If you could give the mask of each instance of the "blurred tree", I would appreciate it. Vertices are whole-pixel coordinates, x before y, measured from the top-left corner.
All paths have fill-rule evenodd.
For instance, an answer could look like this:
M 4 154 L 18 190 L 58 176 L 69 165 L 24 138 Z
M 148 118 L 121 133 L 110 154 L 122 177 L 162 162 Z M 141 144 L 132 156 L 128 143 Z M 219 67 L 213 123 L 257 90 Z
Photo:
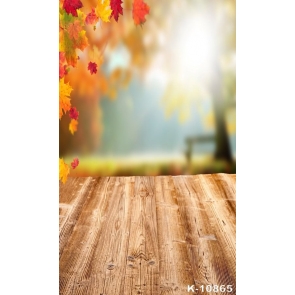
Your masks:
M 210 0 L 207 7 L 207 14 L 211 24 L 212 24 L 213 30 L 218 46 L 221 50 L 220 55 L 216 54 L 214 56 L 212 64 L 213 71 L 211 89 L 213 104 L 213 108 L 215 116 L 215 142 L 216 146 L 215 157 L 217 159 L 224 159 L 232 162 L 232 157 L 230 148 L 229 135 L 226 126 L 226 107 L 225 98 L 222 85 L 223 77 L 221 65 L 221 55 L 225 55 L 229 52 L 231 53 L 235 48 L 235 44 L 231 44 L 226 38 L 232 41 L 232 36 L 227 36 L 226 27 L 225 28 L 226 18 L 236 16 L 227 14 L 225 9 L 226 5 L 235 5 L 235 1 L 231 1 L 227 0 L 220 4 L 220 1 Z M 235 29 L 229 33 L 235 35 Z
M 230 148 L 229 137 L 226 126 L 226 108 L 224 96 L 222 94 L 222 84 L 221 86 L 222 76 L 221 71 L 218 63 L 216 60 L 215 65 L 214 77 L 213 75 L 211 90 L 213 103 L 213 107 L 215 118 L 215 146 L 216 144 L 215 157 L 217 159 L 224 159 L 232 162 L 232 157 Z
M 235 66 L 231 68 L 232 57 L 235 56 L 235 0 L 205 0 L 191 1 L 187 0 L 186 2 L 182 2 L 182 5 L 187 5 L 185 9 L 189 11 L 197 11 L 210 25 L 210 35 L 208 42 L 214 41 L 216 49 L 211 52 L 211 59 L 206 62 L 210 63 L 208 66 L 210 72 L 209 77 L 206 82 L 199 82 L 202 78 L 195 76 L 193 81 L 194 87 L 193 91 L 175 85 L 177 81 L 172 81 L 171 85 L 172 89 L 167 89 L 163 99 L 164 104 L 168 115 L 174 111 L 178 111 L 180 121 L 186 121 L 189 117 L 189 110 L 186 104 L 194 102 L 198 105 L 198 101 L 204 99 L 207 95 L 211 98 L 213 107 L 215 132 L 215 144 L 216 148 L 215 155 L 215 159 L 224 159 L 232 162 L 232 158 L 229 139 L 229 135 L 226 124 L 226 113 L 229 107 L 235 106 Z M 190 72 L 190 68 L 194 63 L 194 58 L 190 56 L 185 59 L 191 58 L 190 62 L 186 62 L 186 72 Z M 191 26 L 190 30 L 184 38 L 194 37 L 193 31 L 198 28 Z M 189 56 L 192 52 L 189 50 L 183 50 Z M 187 43 L 187 47 L 194 43 Z M 191 71 L 193 76 L 196 71 Z M 201 40 L 197 45 L 200 45 Z M 200 66 L 200 64 L 194 66 Z

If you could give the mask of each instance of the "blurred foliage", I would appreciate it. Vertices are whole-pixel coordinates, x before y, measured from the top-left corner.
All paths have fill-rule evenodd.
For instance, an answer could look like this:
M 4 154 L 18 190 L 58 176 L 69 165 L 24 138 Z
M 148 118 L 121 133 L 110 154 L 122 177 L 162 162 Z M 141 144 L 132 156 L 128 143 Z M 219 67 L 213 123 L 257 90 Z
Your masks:
M 157 55 L 162 52 L 166 52 L 167 40 L 164 36 L 168 30 L 173 36 L 175 25 L 175 18 L 182 22 L 186 16 L 179 16 L 179 11 L 184 11 L 197 6 L 201 10 L 208 5 L 213 5 L 219 26 L 218 34 L 221 49 L 219 59 L 222 76 L 222 95 L 225 99 L 229 119 L 227 123 L 227 131 L 231 134 L 235 133 L 235 110 L 230 108 L 235 105 L 236 82 L 235 71 L 235 62 L 232 58 L 235 52 L 235 0 L 200 0 L 196 1 L 184 0 L 150 0 L 146 1 L 151 8 L 145 26 L 135 26 L 132 19 L 132 0 L 125 0 L 122 5 L 124 13 L 117 22 L 112 18 L 109 23 L 100 22 L 95 26 L 87 24 L 85 28 L 88 41 L 91 46 L 76 52 L 79 57 L 75 68 L 71 68 L 65 77 L 65 83 L 69 83 L 73 89 L 71 96 L 72 104 L 76 106 L 79 111 L 79 125 L 74 137 L 70 134 L 69 129 L 70 118 L 64 116 L 60 121 L 59 133 L 60 153 L 65 159 L 69 159 L 68 155 L 80 155 L 80 165 L 73 171 L 72 175 L 142 175 L 199 173 L 228 172 L 235 173 L 235 163 L 230 167 L 225 163 L 208 158 L 205 162 L 193 161 L 192 168 L 189 172 L 183 156 L 183 161 L 168 163 L 141 164 L 125 162 L 119 163 L 114 160 L 104 160 L 88 157 L 99 149 L 103 132 L 101 99 L 108 99 L 116 103 L 120 91 L 126 89 L 134 76 L 143 79 L 147 70 L 157 63 Z M 161 105 L 168 119 L 176 112 L 180 123 L 184 123 L 191 118 L 191 108 L 196 108 L 206 129 L 210 130 L 214 129 L 215 120 L 213 111 L 208 112 L 203 109 L 201 101 L 210 100 L 210 90 L 204 82 L 196 80 L 193 87 L 187 87 L 176 81 L 171 74 L 161 101 Z M 124 66 L 111 67 L 112 55 L 121 46 L 126 48 L 130 58 L 126 62 Z M 83 0 L 82 12 L 87 15 L 96 4 L 97 0 Z M 98 64 L 96 75 L 91 75 L 87 69 L 87 64 L 94 61 Z M 171 59 L 165 65 L 169 71 Z

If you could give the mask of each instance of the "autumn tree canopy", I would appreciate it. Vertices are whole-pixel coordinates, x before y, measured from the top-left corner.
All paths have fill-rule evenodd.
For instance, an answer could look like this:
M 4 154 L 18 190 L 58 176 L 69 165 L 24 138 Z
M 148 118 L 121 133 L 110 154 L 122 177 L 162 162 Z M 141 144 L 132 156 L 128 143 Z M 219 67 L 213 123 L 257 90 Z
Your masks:
M 68 115 L 68 130 L 72 136 L 77 132 L 78 128 L 79 110 L 80 102 L 79 106 L 75 106 L 73 101 L 78 101 L 81 96 L 85 99 L 96 102 L 100 93 L 109 93 L 111 98 L 114 95 L 116 83 L 119 78 L 118 73 L 114 73 L 110 79 L 105 78 L 99 69 L 104 60 L 104 51 L 106 42 L 114 42 L 114 39 L 109 40 L 108 35 L 111 29 L 103 25 L 110 22 L 112 18 L 118 23 L 120 15 L 123 16 L 122 0 L 100 0 L 96 1 L 64 0 L 60 0 L 59 5 L 59 119 L 62 120 L 65 115 Z M 143 0 L 133 0 L 132 5 L 132 18 L 135 26 L 144 24 L 150 8 Z M 59 178 L 64 184 L 70 171 L 69 166 L 61 157 L 59 160 Z M 80 162 L 76 157 L 71 164 L 72 169 L 75 169 Z M 60 136 L 67 141 L 68 136 L 64 137 L 64 129 L 65 121 L 63 121 Z M 101 30 L 96 30 L 97 26 L 101 26 Z

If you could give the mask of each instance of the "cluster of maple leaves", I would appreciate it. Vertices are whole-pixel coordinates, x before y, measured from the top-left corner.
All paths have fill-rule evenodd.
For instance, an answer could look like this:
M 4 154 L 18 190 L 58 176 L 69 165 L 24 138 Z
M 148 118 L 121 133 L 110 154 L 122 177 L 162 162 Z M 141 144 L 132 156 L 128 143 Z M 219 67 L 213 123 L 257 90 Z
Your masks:
M 112 17 L 118 23 L 119 16 L 123 15 L 122 0 L 98 0 L 96 7 L 92 8 L 90 12 L 86 15 L 79 9 L 83 7 L 83 3 L 79 0 L 60 0 L 59 25 L 59 119 L 68 112 L 70 119 L 69 130 L 73 135 L 77 130 L 79 113 L 75 107 L 71 105 L 70 95 L 73 90 L 69 83 L 65 83 L 64 79 L 71 67 L 75 67 L 79 58 L 76 52 L 77 48 L 82 51 L 89 46 L 85 28 L 85 25 L 93 25 L 93 29 L 96 30 L 96 24 L 100 21 L 109 22 Z M 132 10 L 133 20 L 135 25 L 141 25 L 146 21 L 145 17 L 149 12 L 149 6 L 142 0 L 133 0 L 133 5 Z M 70 171 L 70 168 L 61 157 L 59 160 L 59 178 L 64 184 Z M 92 75 L 97 73 L 97 63 L 90 61 L 87 68 Z M 75 157 L 71 163 L 72 170 L 79 166 L 79 159 Z

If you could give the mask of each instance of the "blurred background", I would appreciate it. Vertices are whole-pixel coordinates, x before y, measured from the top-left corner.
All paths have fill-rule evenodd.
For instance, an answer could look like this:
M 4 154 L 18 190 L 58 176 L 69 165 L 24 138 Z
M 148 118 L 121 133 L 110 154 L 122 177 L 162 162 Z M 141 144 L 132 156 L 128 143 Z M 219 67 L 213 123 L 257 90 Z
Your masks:
M 110 23 L 99 23 L 85 27 L 90 46 L 82 52 L 78 52 L 79 59 L 76 68 L 71 68 L 65 79 L 74 89 L 71 95 L 72 105 L 77 107 L 79 114 L 79 123 L 77 131 L 73 136 L 68 129 L 70 119 L 66 115 L 60 120 L 59 139 L 60 156 L 70 163 L 74 157 L 79 157 L 80 163 L 76 170 L 71 170 L 71 176 L 110 175 L 168 175 L 210 173 L 236 173 L 236 94 L 235 55 L 236 34 L 235 15 L 235 0 L 145 0 L 151 9 L 143 26 L 135 26 L 132 17 L 132 0 L 125 0 L 122 5 L 123 14 L 116 23 L 112 17 Z M 99 66 L 97 73 L 93 75 L 86 69 L 89 61 L 96 62 Z M 90 12 L 96 1 L 84 1 L 82 11 L 86 14 Z

